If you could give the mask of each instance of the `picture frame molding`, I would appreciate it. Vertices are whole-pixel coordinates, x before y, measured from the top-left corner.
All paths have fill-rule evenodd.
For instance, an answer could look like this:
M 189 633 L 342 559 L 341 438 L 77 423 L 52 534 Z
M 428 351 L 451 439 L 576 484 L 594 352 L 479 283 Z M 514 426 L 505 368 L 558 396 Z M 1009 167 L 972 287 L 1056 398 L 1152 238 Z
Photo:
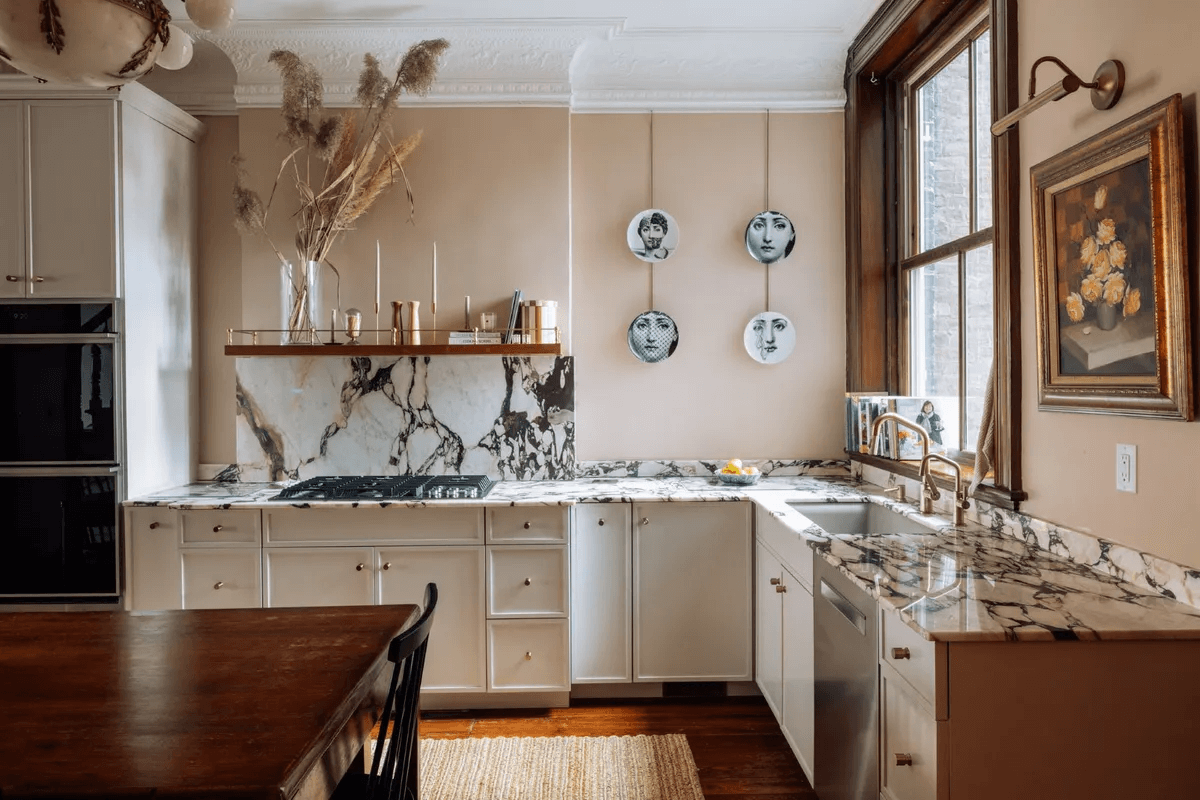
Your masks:
M 1035 297 L 1038 344 L 1038 410 L 1109 414 L 1185 420 L 1193 419 L 1191 332 L 1186 241 L 1182 98 L 1178 93 L 1030 168 L 1035 270 Z M 1060 327 L 1054 198 L 1055 194 L 1144 159 L 1148 160 L 1155 320 L 1155 375 L 1063 375 L 1060 368 Z

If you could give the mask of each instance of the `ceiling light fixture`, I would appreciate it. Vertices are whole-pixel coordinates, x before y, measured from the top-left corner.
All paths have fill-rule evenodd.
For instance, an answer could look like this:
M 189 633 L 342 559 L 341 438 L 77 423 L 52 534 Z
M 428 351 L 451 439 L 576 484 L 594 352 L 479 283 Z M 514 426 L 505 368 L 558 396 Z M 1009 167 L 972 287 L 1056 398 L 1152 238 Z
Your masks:
M 189 64 L 193 51 L 192 38 L 175 24 L 161 0 L 0 0 L 0 59 L 36 79 L 66 84 L 111 88 L 136 80 L 148 73 L 156 64 L 166 69 L 179 69 Z M 190 20 L 198 27 L 209 31 L 228 28 L 236 17 L 235 0 L 185 0 Z
M 991 127 L 992 134 L 998 137 L 1021 119 L 1047 103 L 1061 99 L 1082 87 L 1091 89 L 1092 105 L 1099 110 L 1111 109 L 1119 101 L 1124 85 L 1124 71 L 1122 63 L 1116 60 L 1107 60 L 1098 67 L 1091 83 L 1085 83 L 1060 60 L 1052 56 L 1045 56 L 1036 60 L 1031 68 L 1028 101 L 995 122 Z M 1057 83 L 1035 96 L 1035 75 L 1037 67 L 1045 61 L 1053 62 L 1067 74 Z

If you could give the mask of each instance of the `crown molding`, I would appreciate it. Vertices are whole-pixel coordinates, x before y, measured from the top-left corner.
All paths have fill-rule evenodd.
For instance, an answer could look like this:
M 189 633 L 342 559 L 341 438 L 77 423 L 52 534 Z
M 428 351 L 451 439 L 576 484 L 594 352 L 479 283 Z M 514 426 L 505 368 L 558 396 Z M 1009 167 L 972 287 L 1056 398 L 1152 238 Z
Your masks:
M 748 91 L 667 90 L 585 90 L 575 92 L 572 96 L 571 110 L 577 113 L 643 113 L 651 111 L 667 113 L 727 113 L 775 111 L 808 112 L 840 112 L 845 108 L 846 96 L 843 90 L 833 90 L 752 92 Z

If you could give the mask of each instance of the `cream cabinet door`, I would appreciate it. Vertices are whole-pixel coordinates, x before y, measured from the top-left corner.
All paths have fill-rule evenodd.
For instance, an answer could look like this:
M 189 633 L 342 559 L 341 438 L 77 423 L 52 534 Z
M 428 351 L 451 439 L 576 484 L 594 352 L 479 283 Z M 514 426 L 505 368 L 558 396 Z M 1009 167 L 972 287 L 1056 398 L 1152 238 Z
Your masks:
M 631 510 L 628 504 L 584 503 L 575 506 L 571 537 L 571 579 L 570 583 L 571 613 L 570 630 L 572 683 L 627 683 L 632 681 L 632 563 Z
M 755 660 L 756 682 L 778 720 L 782 723 L 783 707 L 783 601 L 778 589 L 782 584 L 783 569 L 774 554 L 759 542 L 756 547 L 755 586 Z
M 753 679 L 752 538 L 749 502 L 640 503 L 634 505 L 634 647 L 635 681 L 737 681 Z
M 0 102 L 0 220 L 4 220 L 0 227 L 0 298 L 23 298 L 26 294 L 30 278 L 26 257 L 25 224 L 28 193 L 26 181 L 25 158 L 25 107 L 23 103 L 12 101 Z
M 428 647 L 422 685 L 422 692 L 483 692 L 486 688 L 485 664 L 486 660 L 484 586 L 484 546 L 424 547 L 379 547 L 376 560 L 380 602 L 386 604 L 422 603 L 426 584 L 432 582 L 437 585 L 439 595 Z
M 182 550 L 183 604 L 185 609 L 224 608 L 258 608 L 262 606 L 261 550 L 256 547 L 226 548 L 186 548 Z
M 354 605 L 370 605 L 375 603 L 374 550 L 370 547 L 320 547 L 316 548 L 265 548 L 263 558 L 266 607 Z
M 29 296 L 47 298 L 105 298 L 117 296 L 116 272 L 117 224 L 116 101 L 37 101 L 29 102 L 28 146 L 30 178 L 29 205 L 30 255 L 32 269 Z
M 180 538 L 180 517 L 178 511 L 156 507 L 132 507 L 125 510 L 125 608 L 134 611 L 180 609 L 182 605 L 181 567 L 179 546 Z
M 782 575 L 782 584 L 786 590 L 782 593 L 782 715 L 780 722 L 811 784 L 814 779 L 813 769 L 815 748 L 814 707 L 815 691 L 813 595 L 808 587 L 791 572 L 785 569 Z

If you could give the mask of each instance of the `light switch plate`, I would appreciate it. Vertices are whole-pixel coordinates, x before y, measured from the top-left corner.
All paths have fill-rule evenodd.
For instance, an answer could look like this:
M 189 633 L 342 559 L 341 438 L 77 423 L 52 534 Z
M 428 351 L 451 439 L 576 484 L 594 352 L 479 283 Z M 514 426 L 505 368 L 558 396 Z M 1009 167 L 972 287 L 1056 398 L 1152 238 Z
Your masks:
M 1136 493 L 1137 475 L 1136 445 L 1127 444 L 1116 444 L 1116 487 L 1118 491 Z

